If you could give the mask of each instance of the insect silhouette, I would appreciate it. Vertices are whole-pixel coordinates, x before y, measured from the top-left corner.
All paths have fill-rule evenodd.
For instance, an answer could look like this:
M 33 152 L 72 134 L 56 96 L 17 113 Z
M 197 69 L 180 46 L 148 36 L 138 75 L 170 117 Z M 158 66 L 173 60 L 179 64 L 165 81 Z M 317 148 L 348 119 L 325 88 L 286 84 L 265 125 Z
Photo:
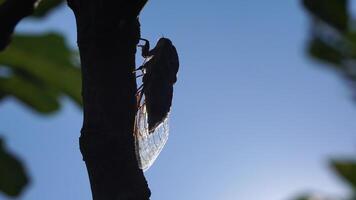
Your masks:
M 177 75 L 179 67 L 179 59 L 176 49 L 170 40 L 162 37 L 158 41 L 155 47 L 151 51 L 149 41 L 145 39 L 139 39 L 145 41 L 144 45 L 139 45 L 142 49 L 141 55 L 144 57 L 144 64 L 135 70 L 142 73 L 136 76 L 142 78 L 142 85 L 138 87 L 136 95 L 137 101 L 137 111 L 135 121 L 134 130 L 136 153 L 139 165 L 139 167 L 145 171 L 150 167 L 158 156 L 167 141 L 169 132 L 168 121 L 173 95 L 173 86 L 177 80 Z

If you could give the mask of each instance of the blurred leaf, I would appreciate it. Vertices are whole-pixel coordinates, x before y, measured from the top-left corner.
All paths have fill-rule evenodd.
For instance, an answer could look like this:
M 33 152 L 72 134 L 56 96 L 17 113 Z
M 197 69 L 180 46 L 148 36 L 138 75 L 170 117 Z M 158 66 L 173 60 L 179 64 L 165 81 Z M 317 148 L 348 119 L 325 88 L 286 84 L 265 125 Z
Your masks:
M 344 180 L 355 190 L 356 190 L 356 161 L 332 161 L 331 164 L 332 168 L 337 172 L 340 177 Z
M 55 33 L 45 33 L 47 34 L 35 35 L 14 35 L 12 43 L 10 48 L 18 50 L 23 51 L 36 57 L 46 58 L 47 57 L 54 63 L 59 64 L 63 67 L 73 67 L 72 60 L 72 51 L 67 45 L 64 38 L 60 35 Z M 7 51 L 4 53 L 8 53 Z
M 348 32 L 344 35 L 344 38 L 347 42 L 348 40 L 349 45 L 351 48 L 351 53 L 350 53 L 353 59 L 356 59 L 356 34 L 355 30 L 352 30 Z
M 35 10 L 34 14 L 31 16 L 36 17 L 43 17 L 45 16 L 64 2 L 64 0 L 42 0 L 38 6 Z
M 317 18 L 323 21 L 333 27 L 343 32 L 348 30 L 349 16 L 347 8 L 348 4 L 348 0 L 302 0 L 303 4 L 306 9 L 313 15 Z
M 303 194 L 305 195 L 301 195 L 297 198 L 292 199 L 294 200 L 330 200 L 334 198 L 329 198 L 319 194 Z M 336 200 L 335 198 L 334 200 Z
M 308 49 L 310 56 L 318 60 L 331 64 L 329 66 L 334 68 L 341 72 L 344 77 L 351 81 L 353 86 L 356 82 L 356 32 L 350 28 L 349 21 L 351 17 L 348 12 L 349 0 L 301 0 L 305 6 L 313 15 L 311 19 L 312 23 L 311 30 L 311 38 Z M 316 18 L 320 20 L 315 20 Z
M 305 195 L 301 196 L 297 198 L 293 199 L 296 200 L 310 200 L 310 197 L 308 195 Z
M 2 139 L 0 137 L 0 191 L 10 196 L 18 196 L 22 191 L 29 181 L 29 179 L 25 172 L 25 170 L 23 166 L 17 158 L 7 152 L 5 149 Z
M 342 64 L 343 56 L 337 49 L 334 49 L 334 48 L 323 41 L 317 38 L 314 38 L 310 41 L 309 46 L 309 54 L 315 58 L 316 58 L 321 61 L 332 63 L 338 65 Z
M 19 77 L 13 77 L 9 78 L 0 78 L 0 91 L 16 97 L 23 102 L 28 105 L 32 108 L 42 113 L 49 113 L 55 111 L 59 109 L 58 94 L 52 93 L 45 88 L 41 88 L 40 86 L 35 85 L 31 82 L 25 80 Z
M 53 110 L 57 106 L 58 102 L 59 94 L 67 95 L 81 106 L 81 75 L 79 67 L 75 66 L 73 60 L 73 54 L 66 44 L 63 38 L 57 34 L 51 33 L 42 35 L 15 35 L 11 44 L 4 52 L 0 54 L 0 64 L 11 69 L 14 77 L 11 79 L 2 80 L 8 85 L 0 92 L 10 93 L 30 106 L 35 106 L 35 109 L 40 112 Z M 16 91 L 16 87 L 24 87 L 27 83 L 23 82 L 28 80 L 28 86 L 24 88 L 28 88 L 35 93 L 25 92 L 24 89 L 18 88 Z M 48 104 L 39 107 L 39 102 Z M 15 89 L 14 91 L 3 91 L 10 88 Z M 58 92 L 56 96 L 47 92 Z M 35 95 L 38 97 L 29 97 Z

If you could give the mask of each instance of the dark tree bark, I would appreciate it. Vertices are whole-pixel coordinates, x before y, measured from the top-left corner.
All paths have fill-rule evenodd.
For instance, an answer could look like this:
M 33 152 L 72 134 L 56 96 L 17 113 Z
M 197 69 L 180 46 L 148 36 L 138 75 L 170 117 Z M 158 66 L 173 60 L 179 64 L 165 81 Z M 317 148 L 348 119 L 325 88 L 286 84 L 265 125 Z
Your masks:
M 147 200 L 150 196 L 150 191 L 142 171 L 139 169 L 135 154 L 133 131 L 134 120 L 136 111 L 136 84 L 134 71 L 136 47 L 140 37 L 140 25 L 137 17 L 147 0 L 68 0 L 68 4 L 74 12 L 77 22 L 78 44 L 80 52 L 82 68 L 82 87 L 84 118 L 80 141 L 80 149 L 87 167 L 91 186 L 93 200 Z M 15 27 L 20 20 L 33 13 L 34 4 L 37 0 L 8 0 L 0 6 L 0 51 L 4 49 L 8 44 Z
M 17 24 L 24 18 L 32 14 L 34 10 L 34 5 L 37 0 L 7 0 L 2 4 L 0 6 L 0 51 L 4 50 L 6 47 L 10 42 L 10 38 Z
M 131 0 L 68 0 L 69 5 L 75 13 L 77 24 L 78 44 L 81 55 L 84 111 L 84 120 L 80 140 L 80 148 L 87 167 L 94 200 L 149 200 L 150 192 L 142 171 L 139 169 L 135 154 L 133 131 L 134 120 L 136 111 L 136 83 L 134 71 L 136 47 L 140 37 L 140 27 L 137 15 L 147 1 Z

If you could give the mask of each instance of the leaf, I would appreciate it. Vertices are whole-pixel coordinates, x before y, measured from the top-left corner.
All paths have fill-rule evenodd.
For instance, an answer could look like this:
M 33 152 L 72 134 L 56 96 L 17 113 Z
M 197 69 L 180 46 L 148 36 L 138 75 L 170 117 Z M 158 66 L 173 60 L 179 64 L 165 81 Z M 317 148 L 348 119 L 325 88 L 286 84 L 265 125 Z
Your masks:
M 15 96 L 24 103 L 33 109 L 39 112 L 44 113 L 50 113 L 59 109 L 60 106 L 58 100 L 58 93 L 56 94 L 46 90 L 46 88 L 42 88 L 36 85 L 31 82 L 25 80 L 20 77 L 14 77 L 8 78 L 0 78 L 0 91 L 9 95 Z
M 332 161 L 331 163 L 331 167 L 336 171 L 341 178 L 345 181 L 355 190 L 356 190 L 356 161 Z
M 304 7 L 314 16 L 340 31 L 344 32 L 348 30 L 349 19 L 349 15 L 347 7 L 348 5 L 348 0 L 303 0 L 302 2 Z
M 306 196 L 302 196 L 294 199 L 295 200 L 310 200 L 310 197 L 305 195 Z
M 332 199 L 336 200 L 337 199 L 327 197 L 327 196 L 319 194 L 303 194 L 305 195 L 301 195 L 297 198 L 294 198 L 294 200 L 332 200 Z
M 56 8 L 61 5 L 64 1 L 65 0 L 43 0 L 39 3 L 38 7 L 35 10 L 34 14 L 31 16 L 34 17 L 39 18 L 44 17 Z
M 29 182 L 29 179 L 25 171 L 24 167 L 18 159 L 6 151 L 3 143 L 4 143 L 2 139 L 0 137 L 0 191 L 5 193 L 6 195 L 13 196 L 13 197 L 18 196 Z
M 336 45 L 333 46 L 316 37 L 310 41 L 309 46 L 309 52 L 310 56 L 318 60 L 326 63 L 330 65 L 327 66 L 334 68 L 334 69 L 340 71 L 347 78 L 352 81 L 356 81 L 356 62 L 354 54 L 353 56 L 353 51 L 350 53 L 346 52 L 346 50 L 342 49 L 343 45 Z
M 61 35 L 54 33 L 47 33 L 45 34 L 37 35 L 33 34 L 21 35 L 14 35 L 11 47 L 15 47 L 15 49 L 18 49 L 28 54 L 31 54 L 36 57 L 47 57 L 55 63 L 62 65 L 62 67 L 73 67 L 72 61 L 72 52 L 65 42 L 65 39 Z
M 13 80 L 7 80 L 7 90 L 5 92 L 13 95 L 30 106 L 34 106 L 38 112 L 49 111 L 57 107 L 58 98 L 62 95 L 68 96 L 79 105 L 82 105 L 81 90 L 81 75 L 79 67 L 74 65 L 73 57 L 73 53 L 67 46 L 63 38 L 59 34 L 50 33 L 42 35 L 15 35 L 11 44 L 4 52 L 0 54 L 0 64 L 9 68 L 14 75 Z M 25 87 L 25 81 L 28 81 L 28 85 L 34 93 L 24 92 L 24 89 L 16 89 L 16 87 Z M 40 101 L 49 103 L 40 107 L 38 107 Z M 57 95 L 49 94 L 48 91 L 57 92 Z M 39 97 L 30 97 L 27 95 L 36 95 Z M 9 88 L 15 89 L 17 91 L 10 91 Z M 42 89 L 42 95 L 40 93 Z M 55 102 L 53 98 L 56 98 Z
M 339 51 L 323 41 L 317 38 L 314 38 L 310 41 L 308 49 L 310 55 L 315 58 L 321 61 L 332 63 L 338 65 L 340 65 L 344 57 L 343 56 Z

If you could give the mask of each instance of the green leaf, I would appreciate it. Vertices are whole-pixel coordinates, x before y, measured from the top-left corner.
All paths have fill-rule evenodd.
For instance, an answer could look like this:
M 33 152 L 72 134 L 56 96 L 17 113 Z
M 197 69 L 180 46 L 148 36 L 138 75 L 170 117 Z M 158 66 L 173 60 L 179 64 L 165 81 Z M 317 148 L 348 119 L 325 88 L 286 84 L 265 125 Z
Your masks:
M 328 24 L 333 27 L 343 32 L 348 30 L 349 20 L 350 17 L 348 11 L 347 7 L 348 5 L 348 0 L 304 0 L 302 1 L 304 6 L 312 15 Z
M 39 4 L 37 8 L 35 10 L 34 14 L 32 16 L 37 18 L 46 16 L 46 15 L 59 6 L 65 1 L 63 0 L 42 0 Z
M 59 95 L 48 94 L 48 91 L 55 92 L 62 95 L 68 96 L 79 105 L 82 105 L 81 90 L 81 75 L 79 67 L 74 65 L 74 55 L 70 48 L 65 43 L 64 39 L 58 34 L 51 33 L 42 35 L 15 35 L 11 44 L 4 52 L 0 54 L 0 64 L 9 68 L 14 75 L 13 79 L 6 81 L 7 93 L 14 95 L 21 100 L 31 106 L 35 106 L 35 109 L 40 112 L 53 110 L 57 105 Z M 24 92 L 24 89 L 16 89 L 16 87 L 24 87 L 26 83 L 23 81 L 28 81 L 28 85 L 34 93 Z M 39 101 L 48 103 L 39 108 Z M 37 98 L 26 95 L 37 95 Z M 9 88 L 15 89 L 10 92 Z M 54 101 L 55 96 L 57 99 Z M 42 95 L 40 93 L 42 89 Z
M 332 167 L 344 181 L 346 181 L 355 191 L 356 189 L 356 161 L 352 160 L 354 161 L 349 160 L 351 161 L 332 161 L 331 164 Z
M 326 63 L 329 64 L 328 66 L 333 68 L 341 72 L 349 79 L 353 81 L 356 81 L 356 75 L 355 70 L 352 70 L 352 68 L 356 69 L 355 60 L 355 56 L 352 49 L 350 47 L 349 51 L 350 53 L 346 52 L 345 48 L 343 49 L 342 50 L 343 46 L 338 44 L 339 45 L 334 45 L 334 46 L 316 37 L 315 37 L 310 41 L 309 46 L 309 52 L 310 56 L 318 60 Z
M 19 195 L 23 190 L 28 183 L 29 179 L 25 171 L 24 167 L 18 159 L 6 151 L 3 143 L 4 143 L 2 139 L 0 137 L 0 191 L 6 194 L 7 195 L 12 196 L 14 197 Z
M 314 38 L 310 41 L 308 49 L 310 55 L 318 60 L 330 63 L 337 65 L 340 65 L 342 62 L 344 57 L 341 52 L 334 48 L 332 46 L 317 38 Z
M 39 112 L 44 113 L 50 113 L 59 109 L 60 106 L 58 100 L 60 94 L 49 91 L 45 88 L 34 84 L 34 83 L 15 76 L 16 77 L 4 78 L 0 78 L 0 91 L 9 95 L 15 96 L 18 99 L 29 106 L 31 108 Z
M 310 196 L 308 195 L 305 195 L 301 196 L 297 198 L 293 199 L 296 200 L 310 200 Z
M 318 194 L 312 194 L 307 193 L 302 195 L 299 196 L 299 197 L 292 199 L 295 200 L 331 200 L 335 198 L 331 198 L 324 195 Z

